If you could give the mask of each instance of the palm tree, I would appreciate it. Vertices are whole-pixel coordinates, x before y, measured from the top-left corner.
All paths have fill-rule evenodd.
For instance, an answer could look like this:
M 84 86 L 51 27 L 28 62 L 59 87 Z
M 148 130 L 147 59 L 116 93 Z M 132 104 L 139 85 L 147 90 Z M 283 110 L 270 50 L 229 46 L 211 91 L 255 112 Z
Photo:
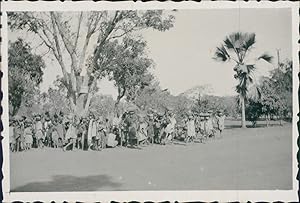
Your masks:
M 245 59 L 250 51 L 254 48 L 255 41 L 255 33 L 247 33 L 235 32 L 226 37 L 222 44 L 216 48 L 214 60 L 225 62 L 230 61 L 234 61 L 236 65 L 233 69 L 235 71 L 234 78 L 239 81 L 237 87 L 236 85 L 236 90 L 239 95 L 240 104 L 242 109 L 242 128 L 246 128 L 245 111 L 245 101 L 249 94 L 249 90 L 254 81 L 253 73 L 255 69 L 255 64 L 247 64 Z M 255 59 L 257 60 L 262 59 L 270 63 L 271 63 L 273 57 L 267 54 L 263 54 Z

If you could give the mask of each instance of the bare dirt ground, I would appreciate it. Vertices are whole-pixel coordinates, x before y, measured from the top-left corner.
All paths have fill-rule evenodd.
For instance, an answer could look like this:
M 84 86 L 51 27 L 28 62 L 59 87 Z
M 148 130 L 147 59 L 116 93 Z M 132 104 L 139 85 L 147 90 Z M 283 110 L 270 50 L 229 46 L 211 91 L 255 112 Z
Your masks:
M 140 150 L 125 148 L 107 149 L 100 152 L 88 151 L 82 151 L 64 152 L 60 149 L 34 149 L 30 151 L 18 153 L 11 153 L 11 191 L 28 192 L 61 191 L 91 191 L 114 190 L 258 190 L 262 189 L 267 190 L 279 189 L 284 190 L 292 189 L 292 127 L 290 123 L 283 126 L 275 126 L 267 128 L 249 128 L 245 130 L 236 128 L 226 129 L 223 134 L 223 138 L 209 141 L 205 144 L 196 143 L 187 145 L 177 144 L 162 146 L 156 145 L 144 147 Z

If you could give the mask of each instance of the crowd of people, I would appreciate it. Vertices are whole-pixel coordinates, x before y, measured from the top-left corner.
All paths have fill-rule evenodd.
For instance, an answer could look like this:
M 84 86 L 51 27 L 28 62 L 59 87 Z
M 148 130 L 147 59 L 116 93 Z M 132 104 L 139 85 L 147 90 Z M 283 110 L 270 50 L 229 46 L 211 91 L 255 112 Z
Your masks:
M 164 145 L 172 143 L 175 141 L 188 142 L 197 142 L 204 143 L 208 138 L 220 137 L 224 127 L 225 116 L 222 111 L 201 113 L 199 114 L 189 113 L 182 119 L 178 122 L 173 111 L 167 109 L 164 113 L 160 113 L 150 108 L 146 114 L 139 114 L 136 109 L 129 109 L 121 115 L 117 113 L 113 116 L 109 118 L 97 117 L 91 113 L 86 118 L 80 118 L 73 114 L 65 115 L 62 111 L 51 116 L 49 112 L 34 115 L 30 118 L 23 116 L 16 116 L 10 119 L 9 136 L 10 134 L 10 150 L 14 152 L 30 150 L 32 148 L 37 148 L 41 149 L 46 147 L 55 148 L 62 148 L 63 152 L 77 149 L 86 150 L 95 150 L 99 151 L 105 148 L 113 148 L 118 146 L 131 147 L 132 148 L 154 144 L 159 144 Z

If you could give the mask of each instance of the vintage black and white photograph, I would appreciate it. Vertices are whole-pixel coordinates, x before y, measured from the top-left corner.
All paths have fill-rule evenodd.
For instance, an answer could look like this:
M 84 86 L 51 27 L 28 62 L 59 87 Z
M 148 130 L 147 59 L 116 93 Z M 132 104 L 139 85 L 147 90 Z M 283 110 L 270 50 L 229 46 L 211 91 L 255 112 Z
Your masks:
M 298 73 L 298 65 L 293 62 L 292 8 L 263 8 L 185 9 L 177 8 L 119 9 L 116 5 L 115 9 L 71 10 L 40 10 L 7 11 L 7 68 L 7 105 L 7 146 L 9 161 L 9 191 L 14 193 L 23 192 L 153 191 L 266 190 L 290 191 L 295 189 L 296 176 L 293 149 L 295 122 L 293 96 L 293 74 Z

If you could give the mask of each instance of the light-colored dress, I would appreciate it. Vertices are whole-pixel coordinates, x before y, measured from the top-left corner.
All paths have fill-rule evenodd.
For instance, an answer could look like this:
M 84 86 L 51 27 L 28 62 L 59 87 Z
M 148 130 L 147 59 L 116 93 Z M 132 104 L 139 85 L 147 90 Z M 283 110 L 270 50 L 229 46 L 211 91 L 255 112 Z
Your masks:
M 33 143 L 33 139 L 32 132 L 31 128 L 27 127 L 27 129 L 26 127 L 24 131 L 25 143 L 28 144 L 32 144 Z
M 120 125 L 121 119 L 117 117 L 114 117 L 112 121 L 112 125 L 116 127 L 118 127 Z
M 75 127 L 76 126 L 74 126 L 71 124 L 68 129 L 66 133 L 66 140 L 71 139 L 76 139 L 77 137 L 77 131 Z
M 147 139 L 147 124 L 148 123 L 144 122 L 140 124 L 138 134 L 138 139 L 139 141 L 143 141 L 143 140 Z
M 195 137 L 196 133 L 195 132 L 195 125 L 194 120 L 188 120 L 187 125 L 187 133 L 188 137 Z
M 225 124 L 225 116 L 224 115 L 222 116 L 217 117 L 218 120 L 217 121 L 219 130 L 222 131 L 224 130 L 225 126 L 224 122 Z
M 59 134 L 58 134 L 57 130 L 53 130 L 52 133 L 52 141 L 56 143 L 58 143 Z
M 205 123 L 205 131 L 206 135 L 212 135 L 213 133 L 213 123 L 211 118 L 209 118 Z
M 118 141 L 116 141 L 116 135 L 112 133 L 109 133 L 107 137 L 107 146 L 112 147 L 116 147 L 118 143 Z
M 88 134 L 87 138 L 88 138 L 87 140 L 89 144 L 92 142 L 92 137 L 96 137 L 97 133 L 97 123 L 93 120 L 95 119 L 91 119 L 89 123 L 88 130 Z
M 35 135 L 38 140 L 41 139 L 45 138 L 44 137 L 43 130 L 43 125 L 41 121 L 37 121 L 35 125 L 35 130 L 36 134 Z
M 9 126 L 9 141 L 11 144 L 15 144 L 16 142 L 16 140 L 14 136 L 14 127 L 13 126 Z
M 170 133 L 174 132 L 175 127 L 176 123 L 176 121 L 175 117 L 171 117 L 170 120 L 170 122 L 165 129 L 166 134 L 170 134 Z
M 56 126 L 56 128 L 59 138 L 62 138 L 60 139 L 64 140 L 64 130 L 65 132 L 64 127 L 62 123 L 58 123 Z

